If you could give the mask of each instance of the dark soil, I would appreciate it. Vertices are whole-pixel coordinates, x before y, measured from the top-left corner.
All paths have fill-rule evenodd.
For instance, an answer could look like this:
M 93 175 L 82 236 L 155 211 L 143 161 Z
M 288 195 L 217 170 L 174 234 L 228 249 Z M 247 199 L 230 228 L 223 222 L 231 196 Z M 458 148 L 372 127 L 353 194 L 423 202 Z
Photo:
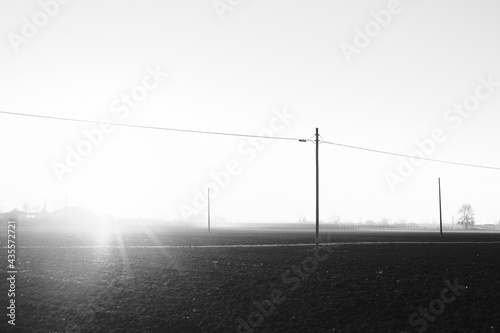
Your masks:
M 343 232 L 332 234 L 330 241 L 344 244 L 321 248 L 315 258 L 313 233 L 284 234 L 260 232 L 247 233 L 217 232 L 210 235 L 201 232 L 181 233 L 127 233 L 104 240 L 91 234 L 75 234 L 38 231 L 20 231 L 17 238 L 19 271 L 16 278 L 16 326 L 7 325 L 6 309 L 0 324 L 0 330 L 16 332 L 368 332 L 500 332 L 500 242 L 500 235 L 489 233 L 448 233 L 443 240 L 431 233 L 353 233 Z M 311 246 L 262 247 L 134 247 L 130 246 L 268 244 L 311 243 Z M 2 308 L 8 307 L 6 271 L 3 264 L 0 288 Z M 425 243 L 360 244 L 356 242 L 431 242 Z M 0 259 L 7 264 L 7 249 L 3 247 Z M 454 293 L 449 287 L 447 283 L 458 288 Z

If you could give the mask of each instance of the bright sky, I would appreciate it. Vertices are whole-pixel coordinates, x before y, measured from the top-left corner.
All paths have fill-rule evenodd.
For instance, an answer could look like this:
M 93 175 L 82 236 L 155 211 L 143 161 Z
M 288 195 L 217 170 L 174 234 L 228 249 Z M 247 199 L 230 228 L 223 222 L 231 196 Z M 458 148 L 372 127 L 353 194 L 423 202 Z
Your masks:
M 210 1 L 95 1 L 14 1 L 0 0 L 0 111 L 4 111 L 162 127 L 311 139 L 317 126 L 323 140 L 408 155 L 415 153 L 428 158 L 500 167 L 499 140 L 500 110 L 500 2 L 492 0 L 470 1 L 300 1 L 296 0 Z M 83 204 L 95 211 L 123 216 L 193 220 L 194 213 L 205 214 L 207 185 L 212 187 L 212 214 L 230 221 L 296 221 L 300 218 L 315 219 L 315 145 L 286 140 L 262 141 L 239 137 L 215 136 L 85 124 L 0 114 L 0 207 L 4 212 L 29 201 L 32 206 L 42 205 L 45 199 L 49 210 L 61 208 L 67 195 L 70 205 Z M 320 145 L 321 219 L 327 222 L 337 216 L 343 221 L 404 220 L 411 222 L 431 222 L 439 219 L 437 178 L 441 176 L 444 223 L 449 223 L 461 204 L 470 203 L 475 210 L 478 224 L 500 221 L 500 170 L 484 169 L 425 162 L 324 144 Z

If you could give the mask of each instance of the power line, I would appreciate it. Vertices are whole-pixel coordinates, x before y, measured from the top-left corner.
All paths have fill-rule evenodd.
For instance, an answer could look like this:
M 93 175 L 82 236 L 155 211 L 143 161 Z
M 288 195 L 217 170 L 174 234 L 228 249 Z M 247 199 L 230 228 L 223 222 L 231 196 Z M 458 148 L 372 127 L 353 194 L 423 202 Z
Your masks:
M 261 138 L 282 140 L 301 141 L 312 141 L 303 139 L 287 137 L 278 137 L 272 136 L 254 135 L 237 133 L 219 132 L 193 130 L 174 128 L 159 127 L 155 126 L 137 125 L 120 123 L 106 122 L 106 124 L 124 127 L 157 130 L 191 133 L 202 134 L 216 135 L 229 136 L 242 137 Z M 1 114 L 5 114 L 9 115 L 29 117 L 74 122 L 96 124 L 100 124 L 103 123 L 99 121 L 71 118 L 43 115 L 30 114 L 4 111 L 0 111 Z
M 172 128 L 152 126 L 119 123 L 107 122 L 107 124 L 123 127 L 168 131 L 201 134 L 241 137 L 259 138 L 283 140 L 306 142 L 312 142 L 315 140 L 309 139 L 304 139 L 288 137 L 278 137 L 258 135 L 254 135 L 237 133 L 221 132 L 206 131 Z M 350 145 L 326 141 L 319 141 L 322 143 L 353 149 L 388 155 L 397 156 L 447 164 L 495 170 L 500 170 L 500 167 L 487 166 L 483 165 L 465 163 L 442 160 L 403 154 Z M 102 124 L 98 121 L 72 118 L 33 114 L 21 113 L 16 112 L 0 111 L 1 114 L 28 117 L 74 122 L 96 124 Z
M 320 141 L 323 143 L 342 147 L 347 148 L 361 150 L 376 153 L 390 155 L 410 158 L 423 160 L 440 163 L 456 165 L 471 167 L 489 169 L 500 170 L 500 167 L 496 167 L 464 163 L 456 162 L 443 160 L 428 158 L 424 157 L 414 156 L 397 153 L 367 148 L 356 146 L 349 145 L 338 143 L 326 141 Z

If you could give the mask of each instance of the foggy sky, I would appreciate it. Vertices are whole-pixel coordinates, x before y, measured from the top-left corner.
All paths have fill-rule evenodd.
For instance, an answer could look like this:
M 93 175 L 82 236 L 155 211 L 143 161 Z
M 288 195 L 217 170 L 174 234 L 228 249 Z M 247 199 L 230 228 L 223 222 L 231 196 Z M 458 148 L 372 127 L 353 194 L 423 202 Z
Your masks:
M 7 211 L 28 201 L 35 207 L 46 201 L 49 209 L 61 208 L 67 195 L 70 205 L 84 205 L 97 212 L 133 217 L 192 218 L 191 213 L 205 214 L 204 194 L 212 186 L 212 212 L 231 221 L 291 221 L 314 218 L 315 183 L 314 144 L 288 140 L 266 140 L 114 127 L 105 124 L 111 122 L 196 130 L 311 139 L 317 126 L 323 140 L 409 155 L 416 153 L 428 158 L 499 167 L 500 83 L 500 4 L 496 1 L 283 1 L 40 1 L 1 1 L 0 6 L 1 35 L 0 60 L 0 110 L 102 121 L 101 125 L 31 118 L 0 114 L 0 210 Z M 437 177 L 442 177 L 444 222 L 448 224 L 462 203 L 470 203 L 476 211 L 478 224 L 499 221 L 500 171 L 425 162 L 324 144 L 320 145 L 321 219 L 327 221 L 337 216 L 344 221 L 391 219 L 424 222 L 438 220 Z

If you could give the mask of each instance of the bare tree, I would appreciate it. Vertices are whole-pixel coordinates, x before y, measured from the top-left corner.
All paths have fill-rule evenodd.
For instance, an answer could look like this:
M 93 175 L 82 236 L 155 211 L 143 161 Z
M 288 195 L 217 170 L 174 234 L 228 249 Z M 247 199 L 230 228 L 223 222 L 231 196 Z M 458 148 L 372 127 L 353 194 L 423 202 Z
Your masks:
M 338 224 L 340 223 L 340 217 L 337 215 L 333 215 L 331 218 L 331 223 Z
M 457 224 L 461 224 L 464 225 L 465 229 L 467 229 L 475 224 L 474 213 L 474 212 L 470 204 L 464 204 L 460 207 L 459 211 L 460 217 L 457 223 Z
M 23 212 L 28 213 L 30 212 L 31 208 L 31 206 L 29 202 L 27 201 L 25 202 L 24 202 L 21 208 Z

